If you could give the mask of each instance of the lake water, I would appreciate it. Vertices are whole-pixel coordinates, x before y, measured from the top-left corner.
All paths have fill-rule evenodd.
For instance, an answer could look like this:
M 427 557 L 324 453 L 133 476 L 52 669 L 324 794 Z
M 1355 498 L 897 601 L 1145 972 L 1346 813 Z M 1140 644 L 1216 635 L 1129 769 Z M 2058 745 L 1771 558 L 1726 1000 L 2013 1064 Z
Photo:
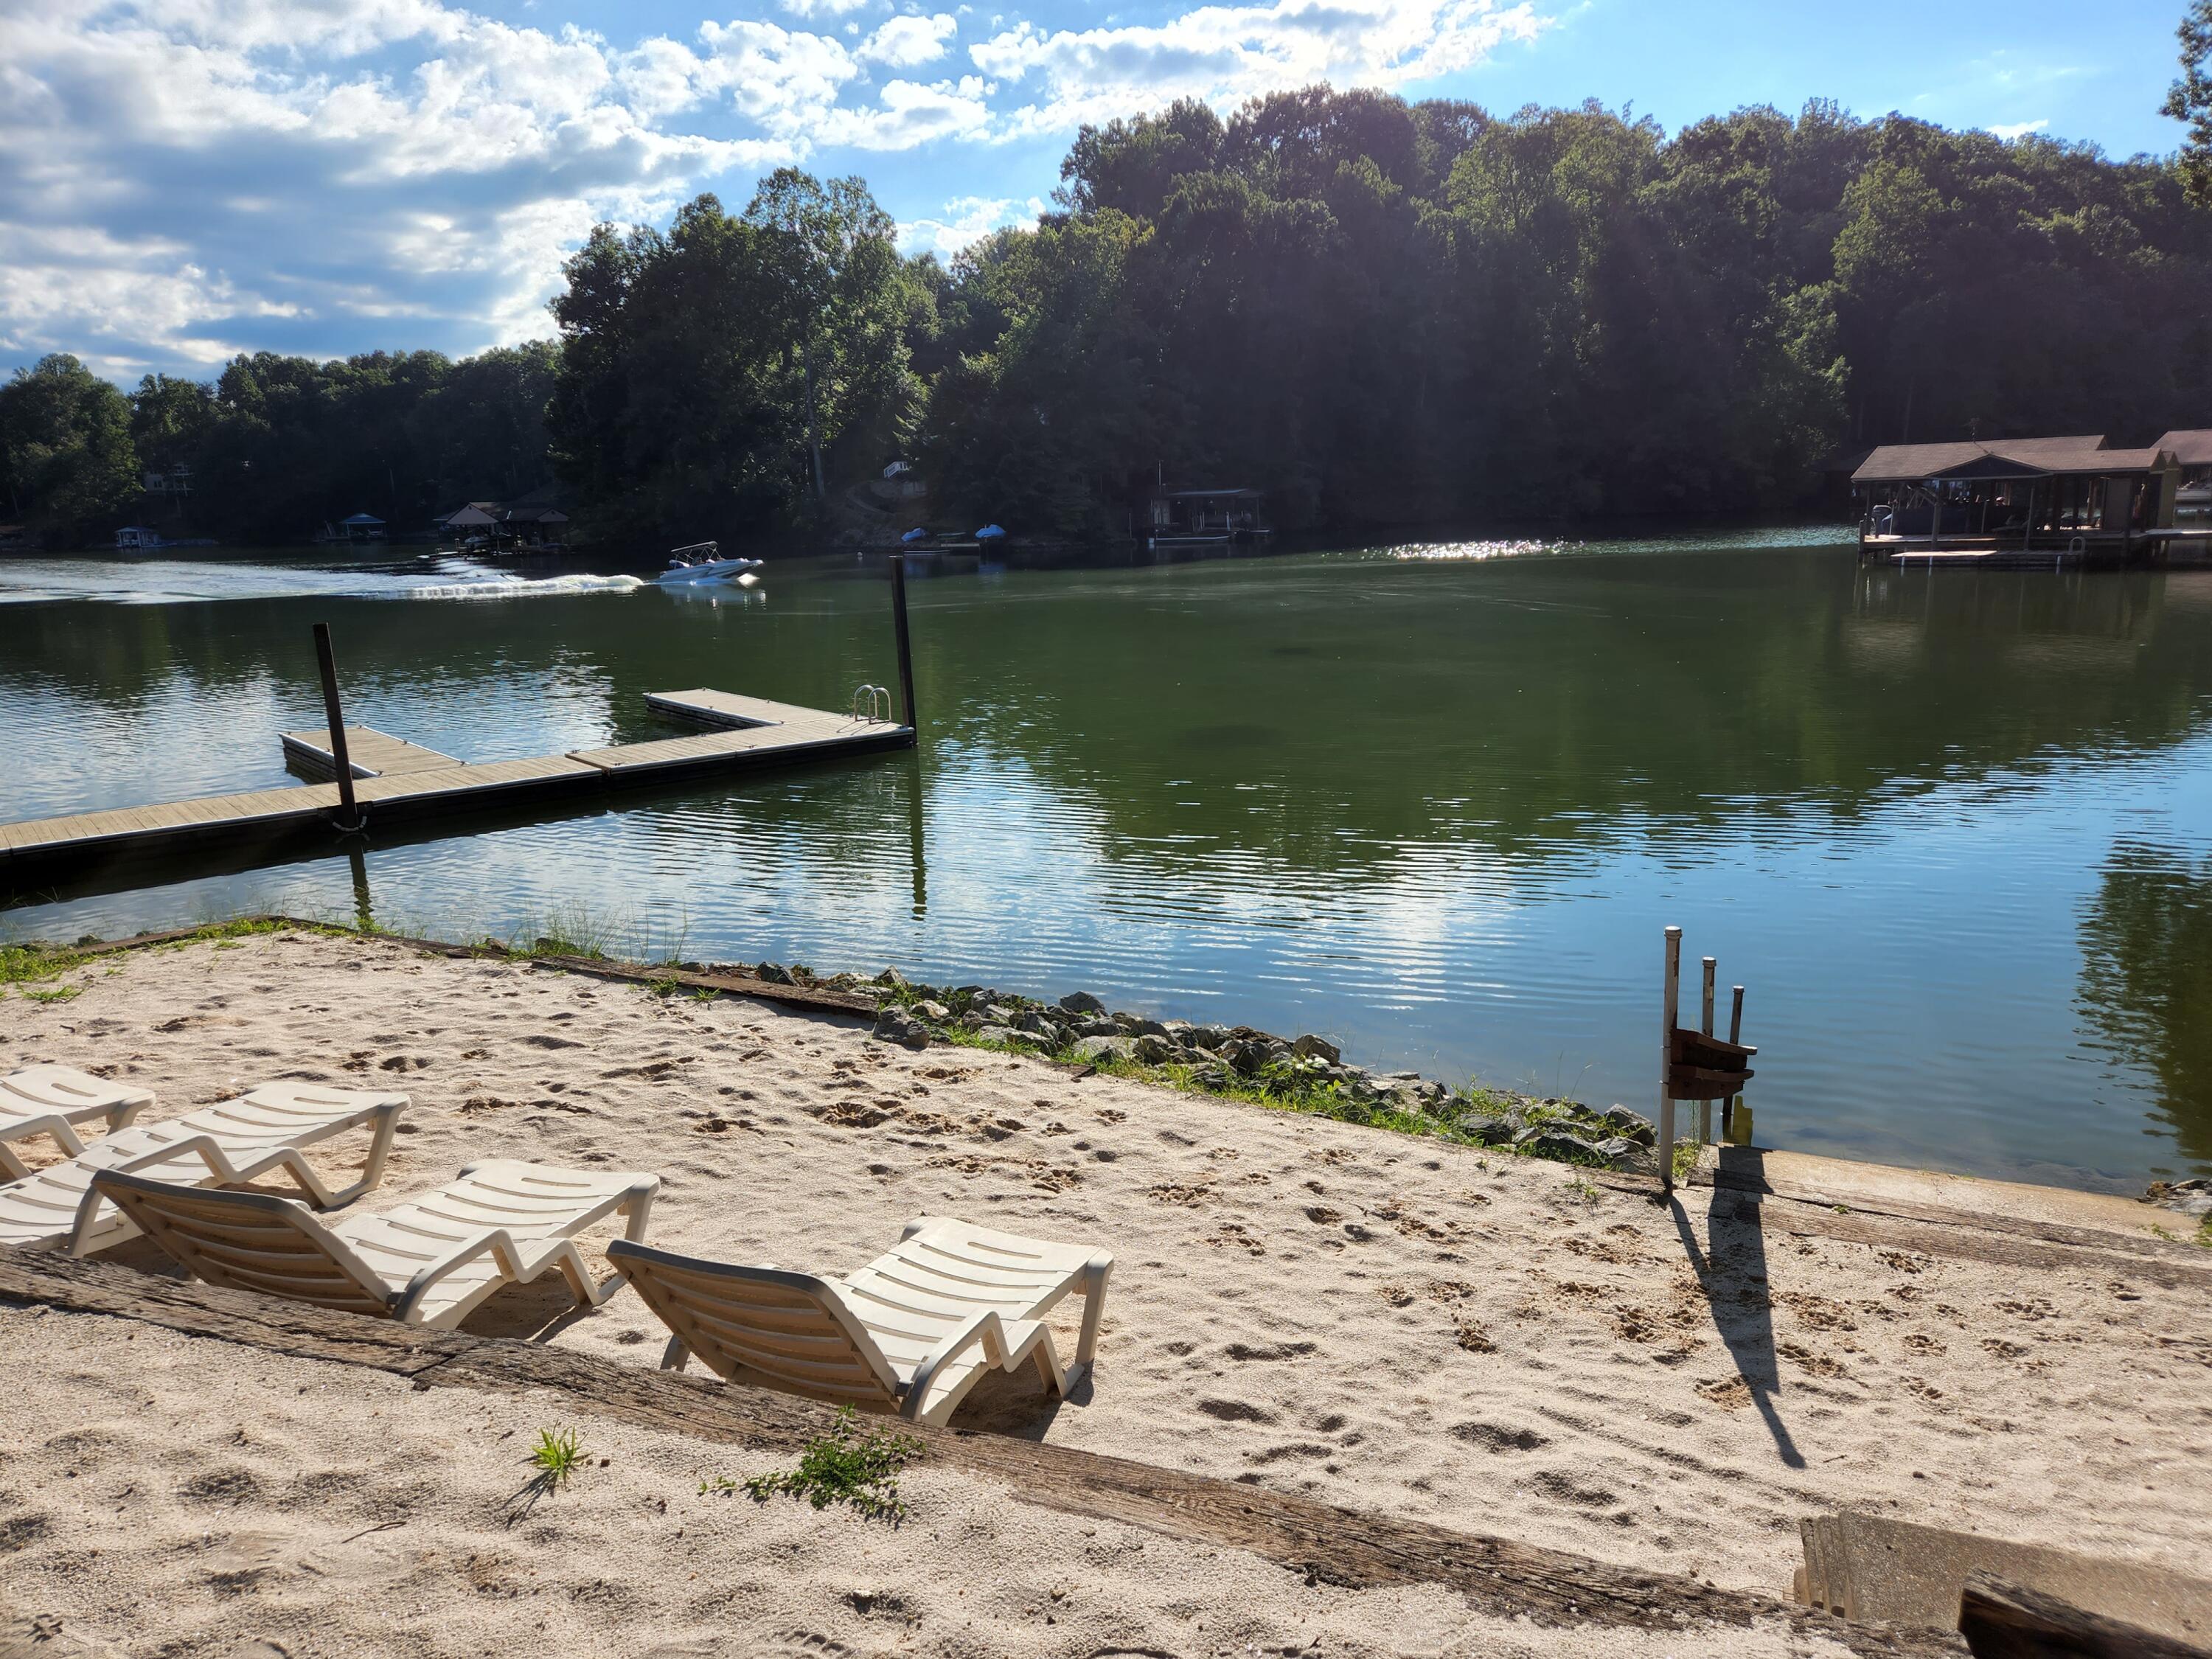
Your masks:
M 1354 1060 L 1652 1108 L 1662 925 L 1748 988 L 1745 1037 L 1762 1046 L 1750 1095 L 1760 1143 L 1935 1168 L 2130 1190 L 2154 1174 L 2212 1173 L 2212 571 L 2109 574 L 1863 571 L 1835 531 L 1814 529 L 1494 556 L 1478 544 L 916 581 L 912 611 L 924 740 L 918 752 L 625 799 L 619 807 L 366 852 L 368 899 L 384 924 L 446 935 L 525 933 L 581 908 L 647 952 L 876 969 L 1053 995 L 1080 986 L 1131 1009 L 1333 1035 Z M 665 736 L 641 695 L 702 684 L 830 708 L 894 675 L 887 586 L 841 564 L 772 566 L 755 591 L 681 595 L 617 573 L 557 575 L 392 553 L 362 562 L 305 554 L 197 560 L 0 559 L 0 820 L 285 783 L 276 733 L 321 723 L 309 623 L 332 624 L 350 718 L 476 761 Z M 0 927 L 13 936 L 112 935 L 258 906 L 350 916 L 357 901 L 349 860 L 331 857 L 127 891 L 15 902 Z

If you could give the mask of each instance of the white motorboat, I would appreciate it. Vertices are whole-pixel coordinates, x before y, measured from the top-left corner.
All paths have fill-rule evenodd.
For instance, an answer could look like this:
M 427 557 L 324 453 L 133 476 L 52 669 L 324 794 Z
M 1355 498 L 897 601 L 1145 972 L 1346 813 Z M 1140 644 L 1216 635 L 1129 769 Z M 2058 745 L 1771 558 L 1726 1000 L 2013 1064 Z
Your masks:
M 672 550 L 669 567 L 656 579 L 662 584 L 702 582 L 730 580 L 748 580 L 751 573 L 760 568 L 762 560 L 719 557 L 719 544 L 711 541 Z

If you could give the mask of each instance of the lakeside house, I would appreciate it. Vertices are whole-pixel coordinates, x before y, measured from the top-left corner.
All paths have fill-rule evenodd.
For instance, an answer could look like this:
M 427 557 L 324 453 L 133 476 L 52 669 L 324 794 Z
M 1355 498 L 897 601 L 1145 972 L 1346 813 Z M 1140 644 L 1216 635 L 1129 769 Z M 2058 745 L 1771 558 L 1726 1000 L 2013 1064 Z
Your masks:
M 2070 436 L 1885 446 L 1874 449 L 1851 476 L 1854 494 L 1860 504 L 1859 542 L 1863 556 L 1912 558 L 2043 555 L 2082 562 L 2121 562 L 2162 552 L 2173 531 L 2182 470 L 2166 439 L 2144 449 L 2112 449 L 2102 434 Z

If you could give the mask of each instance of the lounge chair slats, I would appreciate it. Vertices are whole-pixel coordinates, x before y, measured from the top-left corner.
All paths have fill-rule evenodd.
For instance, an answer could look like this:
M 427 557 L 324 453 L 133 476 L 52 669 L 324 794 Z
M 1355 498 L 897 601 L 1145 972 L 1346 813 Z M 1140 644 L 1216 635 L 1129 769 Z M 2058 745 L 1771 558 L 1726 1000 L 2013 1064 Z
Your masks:
M 559 1271 L 580 1305 L 598 1306 L 624 1282 L 621 1272 L 598 1283 L 574 1241 L 576 1235 L 611 1215 L 623 1215 L 631 1238 L 642 1237 L 659 1178 L 641 1173 L 571 1171 L 499 1159 L 465 1170 L 455 1182 L 385 1212 L 344 1215 L 327 1224 L 296 1202 L 267 1194 L 190 1188 L 133 1172 L 102 1171 L 94 1186 L 185 1268 L 210 1282 L 439 1328 L 454 1326 L 501 1286 Z
M 121 1128 L 74 1157 L 0 1186 L 0 1244 L 25 1248 L 62 1248 L 80 1255 L 118 1243 L 137 1233 L 137 1224 L 93 1189 L 94 1178 L 102 1171 L 133 1171 L 181 1186 L 242 1185 L 281 1172 L 321 1208 L 341 1205 L 378 1184 L 389 1152 L 398 1115 L 408 1103 L 404 1094 L 342 1091 L 317 1085 L 274 1083 L 175 1119 Z M 307 1149 L 359 1127 L 368 1129 L 371 1139 L 356 1181 L 333 1189 L 303 1155 Z
M 1064 1395 L 1091 1365 L 1111 1257 L 1074 1247 L 1023 1238 L 945 1218 L 925 1218 L 910 1225 L 897 1248 L 842 1281 L 690 1257 L 652 1247 L 617 1243 L 607 1251 L 673 1334 L 664 1364 L 679 1366 L 693 1353 L 719 1375 L 939 1424 L 947 1420 L 972 1385 L 994 1367 L 1012 1373 L 1034 1366 L 1047 1389 Z M 1063 1369 L 1042 1315 L 1073 1291 L 1085 1296 L 1085 1320 L 1076 1363 Z
M 52 1140 L 65 1156 L 79 1156 L 85 1148 L 76 1129 L 101 1119 L 110 1133 L 124 1128 L 156 1098 L 152 1091 L 112 1083 L 65 1066 L 45 1062 L 0 1077 L 0 1179 L 25 1179 L 32 1171 L 14 1147 L 40 1136 Z

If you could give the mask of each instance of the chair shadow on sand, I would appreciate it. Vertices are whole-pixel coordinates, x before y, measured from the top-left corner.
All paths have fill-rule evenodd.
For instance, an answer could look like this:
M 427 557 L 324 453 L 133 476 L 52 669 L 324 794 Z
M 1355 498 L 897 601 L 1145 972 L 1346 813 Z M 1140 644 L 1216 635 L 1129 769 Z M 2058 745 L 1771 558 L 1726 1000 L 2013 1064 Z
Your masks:
M 1790 1468 L 1803 1468 L 1807 1463 L 1778 1410 L 1778 1362 L 1767 1274 L 1768 1266 L 1759 1206 L 1747 1203 L 1730 1215 L 1708 1212 L 1709 1252 L 1701 1249 L 1678 1194 L 1668 1198 L 1669 1211 L 1686 1260 L 1697 1279 L 1717 1329 L 1772 1438 L 1782 1462 Z M 1763 1161 L 1755 1148 L 1724 1148 L 1725 1168 L 1753 1177 L 1763 1177 Z M 1711 1189 L 1716 1204 L 1722 1188 Z

